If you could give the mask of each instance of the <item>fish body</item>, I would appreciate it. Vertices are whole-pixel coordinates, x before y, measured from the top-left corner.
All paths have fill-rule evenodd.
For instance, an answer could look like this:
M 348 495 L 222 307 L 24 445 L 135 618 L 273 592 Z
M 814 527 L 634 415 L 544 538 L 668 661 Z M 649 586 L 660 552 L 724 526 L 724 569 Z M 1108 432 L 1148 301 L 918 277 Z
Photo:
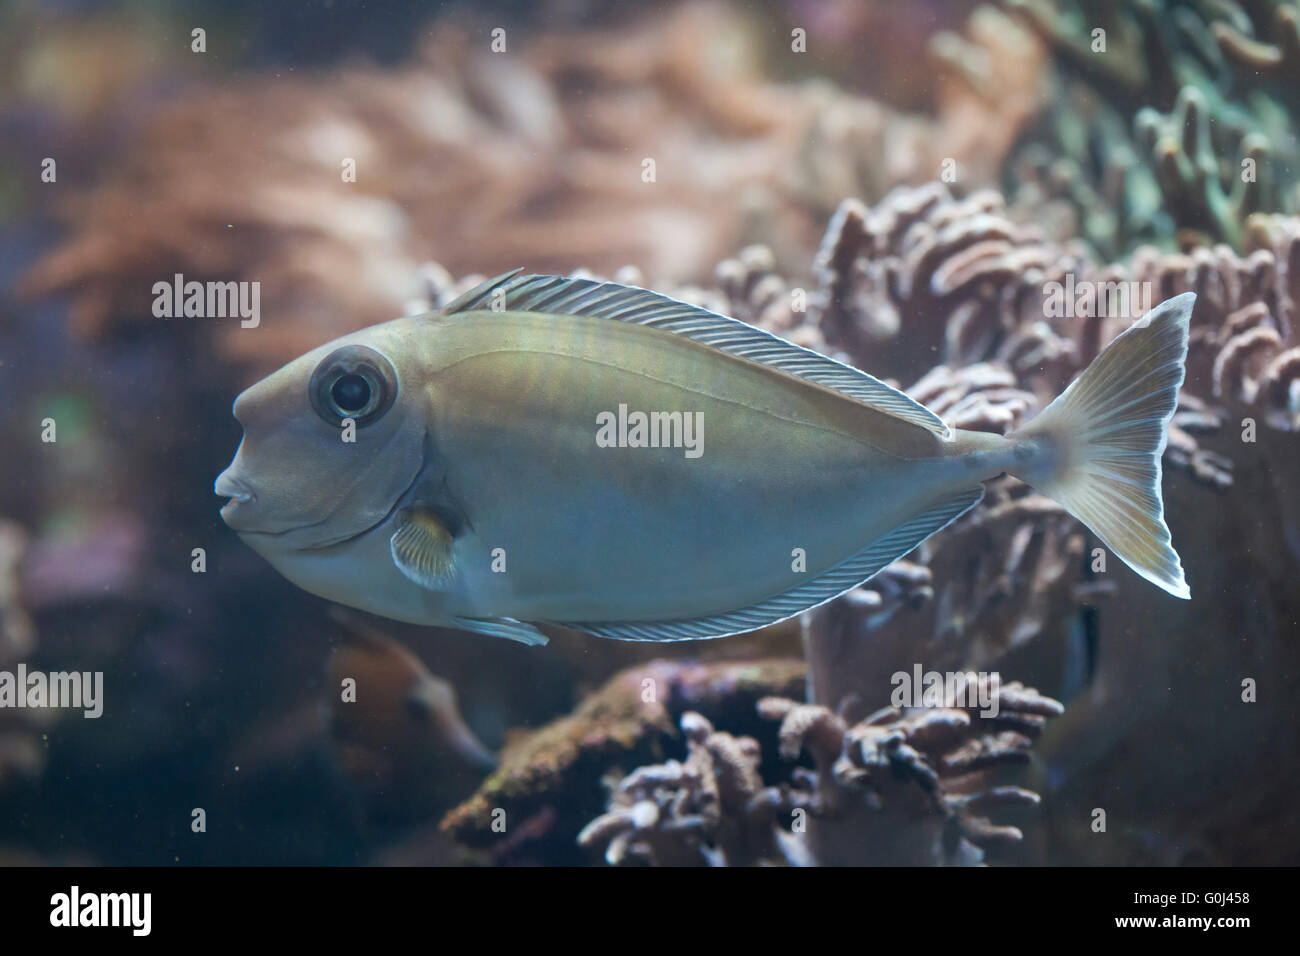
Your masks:
M 439 313 L 385 322 L 311 351 L 243 393 L 234 404 L 246 438 L 215 488 L 234 499 L 222 512 L 228 523 L 288 578 L 316 595 L 399 620 L 457 627 L 533 642 L 544 640 L 531 624 L 548 621 L 622 639 L 721 637 L 785 619 L 850 589 L 979 501 L 982 482 L 1008 471 L 1075 496 L 1091 525 L 1107 523 L 1095 497 L 1105 489 L 1095 479 L 1075 488 L 1084 451 L 1076 418 L 1098 408 L 1048 412 L 1011 437 L 951 429 L 912 399 L 867 375 L 742 323 L 629 286 L 543 276 L 506 276 L 480 287 Z M 1157 444 L 1161 449 L 1186 347 L 1187 296 L 1153 309 L 1139 335 L 1110 360 L 1108 389 L 1086 396 L 1099 408 L 1108 432 L 1147 444 L 1136 479 L 1152 486 L 1159 506 Z M 1132 562 L 1174 593 L 1186 589 L 1161 516 L 1138 535 L 1116 528 L 1109 535 L 1140 554 Z M 1137 405 L 1126 405 L 1124 362 L 1135 373 L 1155 363 L 1157 389 L 1138 383 Z M 1096 459 L 1115 476 L 1133 464 L 1122 446 Z M 1150 487 L 1134 490 L 1134 506 L 1150 508 Z M 357 414 L 353 442 L 344 438 L 349 410 Z

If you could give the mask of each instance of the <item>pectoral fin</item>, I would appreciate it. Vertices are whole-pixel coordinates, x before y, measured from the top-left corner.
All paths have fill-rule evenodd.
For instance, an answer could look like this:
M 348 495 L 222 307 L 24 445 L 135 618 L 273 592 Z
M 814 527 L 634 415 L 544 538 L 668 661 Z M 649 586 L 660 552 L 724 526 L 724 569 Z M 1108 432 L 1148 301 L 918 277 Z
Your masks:
M 401 511 L 397 529 L 390 539 L 390 549 L 394 562 L 404 576 L 423 588 L 439 590 L 454 572 L 453 535 L 436 512 L 426 507 L 418 506 Z M 530 624 L 509 618 L 478 618 L 452 617 L 451 626 L 476 633 L 501 637 L 531 646 L 547 644 L 547 637 Z
M 390 539 L 390 549 L 395 564 L 407 578 L 424 588 L 436 591 L 454 571 L 453 536 L 434 512 L 424 508 L 411 508 L 401 513 L 398 527 Z

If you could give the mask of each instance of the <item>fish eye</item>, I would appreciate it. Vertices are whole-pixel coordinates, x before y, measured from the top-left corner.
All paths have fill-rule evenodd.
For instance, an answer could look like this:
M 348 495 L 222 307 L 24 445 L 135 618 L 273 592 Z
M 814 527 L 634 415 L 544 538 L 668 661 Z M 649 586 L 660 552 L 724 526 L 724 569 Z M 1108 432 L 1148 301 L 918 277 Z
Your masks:
M 353 419 L 359 427 L 380 418 L 392 405 L 397 391 L 396 375 L 390 362 L 382 355 L 368 347 L 354 345 L 341 348 L 326 357 L 317 367 L 309 383 L 309 390 L 312 406 L 319 416 L 329 424 L 336 425 L 348 418 Z
M 371 388 L 365 377 L 352 373 L 348 373 L 337 378 L 330 390 L 330 395 L 336 407 L 350 415 L 360 412 L 371 400 Z

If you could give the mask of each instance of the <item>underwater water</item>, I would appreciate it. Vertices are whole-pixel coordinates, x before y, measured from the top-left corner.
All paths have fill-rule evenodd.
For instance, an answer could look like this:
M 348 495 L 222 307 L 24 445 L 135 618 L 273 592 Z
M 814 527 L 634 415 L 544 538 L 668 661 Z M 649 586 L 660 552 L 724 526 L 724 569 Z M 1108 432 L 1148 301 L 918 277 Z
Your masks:
M 1296 865 L 1300 670 L 1300 66 L 1296 2 L 821 0 L 393 4 L 12 2 L 0 18 L 0 865 Z

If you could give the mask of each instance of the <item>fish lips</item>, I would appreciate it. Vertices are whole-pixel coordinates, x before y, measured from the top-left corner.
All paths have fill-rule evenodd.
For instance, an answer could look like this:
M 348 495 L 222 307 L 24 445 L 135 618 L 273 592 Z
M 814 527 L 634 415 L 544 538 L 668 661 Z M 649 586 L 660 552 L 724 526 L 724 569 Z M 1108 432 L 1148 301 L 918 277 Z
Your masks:
M 214 492 L 219 496 L 226 497 L 230 499 L 220 510 L 221 517 L 234 531 L 253 530 L 240 522 L 241 509 L 246 510 L 246 506 L 255 501 L 257 497 L 255 490 L 241 477 L 232 473 L 234 468 L 229 468 L 218 476 L 214 483 Z

